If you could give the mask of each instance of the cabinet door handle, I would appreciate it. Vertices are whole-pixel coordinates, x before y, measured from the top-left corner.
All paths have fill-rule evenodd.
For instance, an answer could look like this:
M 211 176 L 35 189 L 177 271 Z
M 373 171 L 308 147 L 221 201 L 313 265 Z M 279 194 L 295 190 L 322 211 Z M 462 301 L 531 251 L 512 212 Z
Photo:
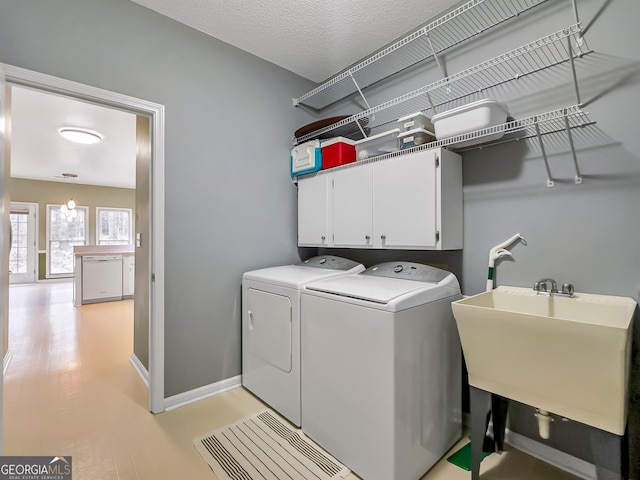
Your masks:
M 366 235 L 365 238 L 366 241 L 369 241 L 370 240 L 370 236 L 368 235 Z
M 248 315 L 249 319 L 248 326 L 249 330 L 252 331 L 254 330 L 254 321 L 253 312 L 250 310 L 248 310 Z
M 321 236 L 321 240 L 324 241 L 325 241 L 326 237 L 327 236 L 322 235 L 324 236 Z
M 382 235 L 380 236 L 381 240 L 384 240 L 382 241 L 386 240 L 386 235 Z

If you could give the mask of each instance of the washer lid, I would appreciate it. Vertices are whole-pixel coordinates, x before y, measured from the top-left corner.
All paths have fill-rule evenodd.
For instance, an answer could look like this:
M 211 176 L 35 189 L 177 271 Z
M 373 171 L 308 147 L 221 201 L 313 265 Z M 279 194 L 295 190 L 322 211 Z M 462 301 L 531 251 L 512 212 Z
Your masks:
M 307 285 L 304 289 L 313 295 L 315 291 L 323 297 L 335 297 L 344 301 L 352 300 L 370 302 L 379 308 L 395 311 L 453 296 L 460 294 L 459 284 L 455 276 L 449 272 L 418 264 L 402 262 L 403 269 L 398 269 L 399 263 L 379 264 L 379 268 L 371 267 L 361 274 L 348 275 L 316 281 Z M 416 265 L 421 273 L 409 268 Z
M 337 269 L 332 269 L 325 267 L 317 268 L 312 266 L 294 265 L 289 265 L 273 267 L 247 272 L 242 276 L 243 280 L 251 280 L 286 287 L 300 289 L 309 282 L 341 275 L 358 273 L 364 270 L 364 265 L 353 262 L 353 267 L 347 270 Z
M 327 280 L 323 280 L 307 285 L 306 289 L 346 297 L 370 301 L 375 303 L 386 304 L 396 298 L 414 291 L 424 289 L 425 284 L 414 282 L 408 280 L 396 279 L 391 280 L 378 277 L 370 277 L 362 275 L 352 275 Z
M 459 288 L 454 276 L 452 275 L 452 280 L 445 285 L 431 284 L 407 280 L 361 275 L 348 275 L 314 282 L 306 286 L 307 291 L 334 295 L 346 299 L 362 300 L 382 306 L 394 305 L 395 309 L 406 308 L 420 304 L 428 303 L 443 298 L 459 295 Z

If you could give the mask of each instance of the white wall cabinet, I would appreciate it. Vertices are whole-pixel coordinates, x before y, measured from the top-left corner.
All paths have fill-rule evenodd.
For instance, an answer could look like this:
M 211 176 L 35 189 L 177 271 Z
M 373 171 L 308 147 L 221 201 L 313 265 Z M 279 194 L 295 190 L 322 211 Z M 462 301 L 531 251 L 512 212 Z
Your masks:
M 298 187 L 298 244 L 306 246 L 327 246 L 329 242 L 328 219 L 329 215 L 328 208 L 328 177 L 323 175 L 306 177 L 304 183 L 299 182 Z
M 317 246 L 319 243 L 305 242 L 307 238 L 314 239 L 320 230 L 326 232 L 323 246 L 335 247 L 397 249 L 426 249 L 441 250 L 462 248 L 463 241 L 462 169 L 460 156 L 445 149 L 439 148 L 379 160 L 363 164 L 354 164 L 336 169 L 319 172 L 316 176 L 299 178 L 299 246 Z M 317 196 L 311 195 L 318 182 L 327 187 Z M 321 209 L 326 215 L 313 217 L 310 213 Z
M 331 222 L 333 247 L 372 247 L 373 228 L 372 224 L 373 164 L 366 164 L 357 168 L 353 167 L 330 173 L 331 181 L 330 197 L 332 216 Z

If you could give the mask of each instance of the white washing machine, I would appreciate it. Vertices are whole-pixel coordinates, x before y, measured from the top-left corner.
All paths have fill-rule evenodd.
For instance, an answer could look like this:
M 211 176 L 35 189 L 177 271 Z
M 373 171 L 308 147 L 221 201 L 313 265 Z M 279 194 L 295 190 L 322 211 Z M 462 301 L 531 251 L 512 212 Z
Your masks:
M 322 280 L 308 284 L 302 294 L 301 305 L 304 316 L 301 333 L 302 349 L 302 428 L 305 433 L 365 480 L 417 480 L 461 438 L 461 348 L 450 302 L 461 298 L 459 284 L 454 274 L 422 264 L 400 262 L 380 264 L 357 274 Z
M 364 271 L 364 266 L 351 260 L 329 255 L 311 258 L 299 264 L 267 268 L 244 273 L 242 283 L 242 385 L 297 426 L 301 425 L 300 322 L 300 300 L 301 290 L 308 282 Z

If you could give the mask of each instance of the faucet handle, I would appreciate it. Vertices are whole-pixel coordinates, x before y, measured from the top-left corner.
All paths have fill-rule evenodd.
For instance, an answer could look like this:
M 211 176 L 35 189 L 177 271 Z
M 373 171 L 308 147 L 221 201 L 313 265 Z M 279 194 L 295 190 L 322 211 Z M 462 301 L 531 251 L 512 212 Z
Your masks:
M 574 287 L 572 284 L 566 283 L 562 285 L 562 293 L 567 295 L 572 296 L 574 295 Z
M 534 290 L 540 292 L 558 293 L 557 286 L 557 282 L 550 278 L 546 278 L 535 282 L 534 286 Z M 550 289 L 548 288 L 550 285 Z

